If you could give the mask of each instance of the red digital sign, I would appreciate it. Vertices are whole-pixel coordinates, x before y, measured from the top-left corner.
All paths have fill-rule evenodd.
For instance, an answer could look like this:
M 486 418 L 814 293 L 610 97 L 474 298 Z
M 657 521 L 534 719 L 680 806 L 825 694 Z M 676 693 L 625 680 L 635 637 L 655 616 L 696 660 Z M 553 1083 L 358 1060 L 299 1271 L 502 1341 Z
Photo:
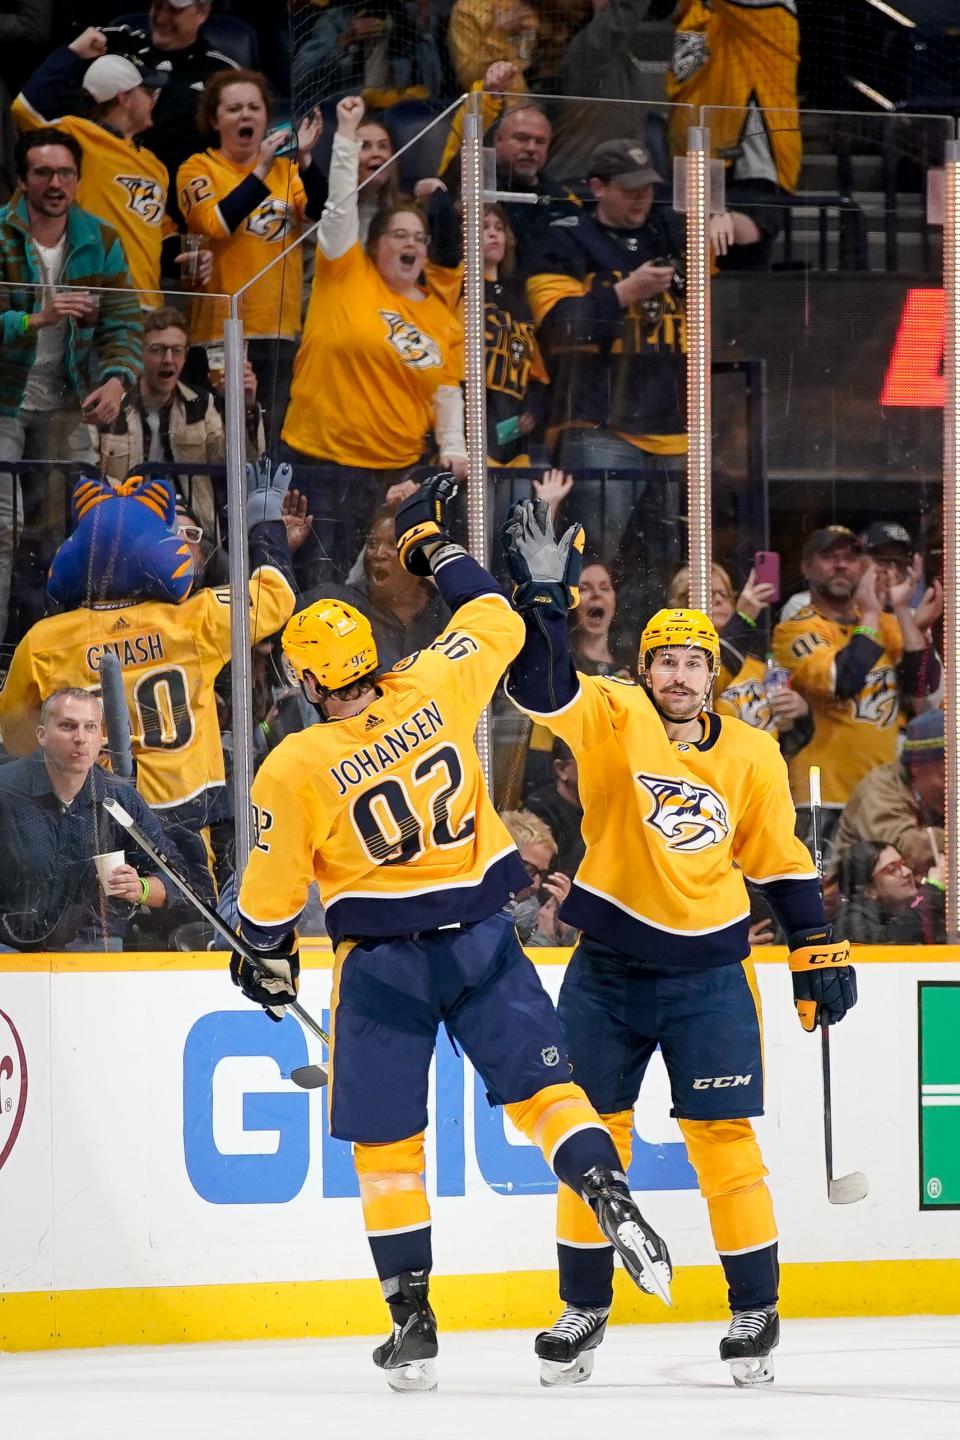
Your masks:
M 943 289 L 916 289 L 908 290 L 878 401 L 882 407 L 928 408 L 943 408 L 945 400 L 944 356 L 945 314 Z

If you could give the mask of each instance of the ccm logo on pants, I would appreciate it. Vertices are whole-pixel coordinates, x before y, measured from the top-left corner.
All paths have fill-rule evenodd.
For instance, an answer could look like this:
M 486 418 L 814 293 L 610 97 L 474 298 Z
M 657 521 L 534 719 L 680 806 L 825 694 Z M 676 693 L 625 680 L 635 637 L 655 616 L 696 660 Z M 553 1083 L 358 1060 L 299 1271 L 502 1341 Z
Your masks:
M 701 1078 L 694 1079 L 693 1088 L 698 1090 L 730 1088 L 749 1085 L 752 1079 L 752 1074 L 744 1076 L 740 1075 L 732 1076 Z

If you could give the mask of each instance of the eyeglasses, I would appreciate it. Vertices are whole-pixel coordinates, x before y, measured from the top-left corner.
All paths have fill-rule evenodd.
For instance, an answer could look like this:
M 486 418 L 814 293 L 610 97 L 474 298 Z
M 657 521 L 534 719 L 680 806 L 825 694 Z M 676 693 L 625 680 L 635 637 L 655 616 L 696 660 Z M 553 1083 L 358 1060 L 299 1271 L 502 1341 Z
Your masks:
M 178 523 L 177 536 L 189 543 L 198 544 L 202 542 L 204 533 L 201 526 L 189 523 Z
M 54 178 L 63 183 L 78 179 L 79 171 L 74 167 L 55 167 L 42 166 L 38 167 L 31 167 L 28 171 L 28 176 L 43 181 L 48 181 Z
M 714 605 L 725 602 L 729 602 L 733 599 L 725 589 L 716 589 L 711 592 L 711 603 Z
M 175 359 L 183 359 L 186 355 L 188 348 L 184 345 L 166 345 L 158 343 L 150 343 L 143 347 L 144 353 L 155 359 L 161 359 L 168 353 Z
M 400 242 L 405 242 L 409 240 L 418 245 L 426 246 L 429 242 L 429 238 L 428 234 L 422 231 L 410 231 L 404 228 L 396 228 L 384 232 L 385 235 Z
M 551 872 L 547 869 L 541 869 L 535 865 L 533 861 L 523 859 L 522 863 L 527 873 L 531 880 L 542 884 Z
M 910 873 L 910 868 L 903 860 L 898 858 L 898 859 L 878 868 L 873 871 L 873 877 L 875 878 L 880 875 L 893 876 L 899 873 Z

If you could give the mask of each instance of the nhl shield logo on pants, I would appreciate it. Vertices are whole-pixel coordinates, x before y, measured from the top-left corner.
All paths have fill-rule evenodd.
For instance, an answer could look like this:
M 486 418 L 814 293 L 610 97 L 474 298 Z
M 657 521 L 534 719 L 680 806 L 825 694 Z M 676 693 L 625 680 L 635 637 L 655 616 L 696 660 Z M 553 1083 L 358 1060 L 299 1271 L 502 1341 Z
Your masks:
M 559 1062 L 559 1052 L 558 1047 L 554 1045 L 541 1050 L 541 1056 L 543 1061 L 546 1066 L 551 1067 L 556 1066 Z

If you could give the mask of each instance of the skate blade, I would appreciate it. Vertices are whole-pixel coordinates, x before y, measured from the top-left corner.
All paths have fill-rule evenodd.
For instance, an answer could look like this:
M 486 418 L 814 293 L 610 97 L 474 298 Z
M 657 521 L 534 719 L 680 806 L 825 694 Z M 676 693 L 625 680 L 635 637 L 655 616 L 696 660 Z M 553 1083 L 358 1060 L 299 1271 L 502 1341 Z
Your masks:
M 585 1352 L 570 1362 L 553 1361 L 540 1359 L 540 1385 L 547 1388 L 558 1386 L 579 1384 L 585 1382 L 592 1374 L 595 1356 L 593 1350 Z
M 435 1363 L 431 1360 L 411 1361 L 404 1365 L 385 1371 L 389 1387 L 399 1393 L 435 1392 L 438 1388 L 438 1381 Z
M 669 1269 L 662 1261 L 651 1262 L 644 1241 L 643 1232 L 635 1222 L 629 1221 L 619 1227 L 617 1231 L 617 1240 L 623 1258 L 625 1250 L 640 1273 L 636 1281 L 644 1291 L 661 1299 L 666 1306 L 672 1307 Z
M 733 1359 L 728 1362 L 735 1386 L 742 1388 L 771 1384 L 774 1380 L 774 1365 L 772 1356 Z

